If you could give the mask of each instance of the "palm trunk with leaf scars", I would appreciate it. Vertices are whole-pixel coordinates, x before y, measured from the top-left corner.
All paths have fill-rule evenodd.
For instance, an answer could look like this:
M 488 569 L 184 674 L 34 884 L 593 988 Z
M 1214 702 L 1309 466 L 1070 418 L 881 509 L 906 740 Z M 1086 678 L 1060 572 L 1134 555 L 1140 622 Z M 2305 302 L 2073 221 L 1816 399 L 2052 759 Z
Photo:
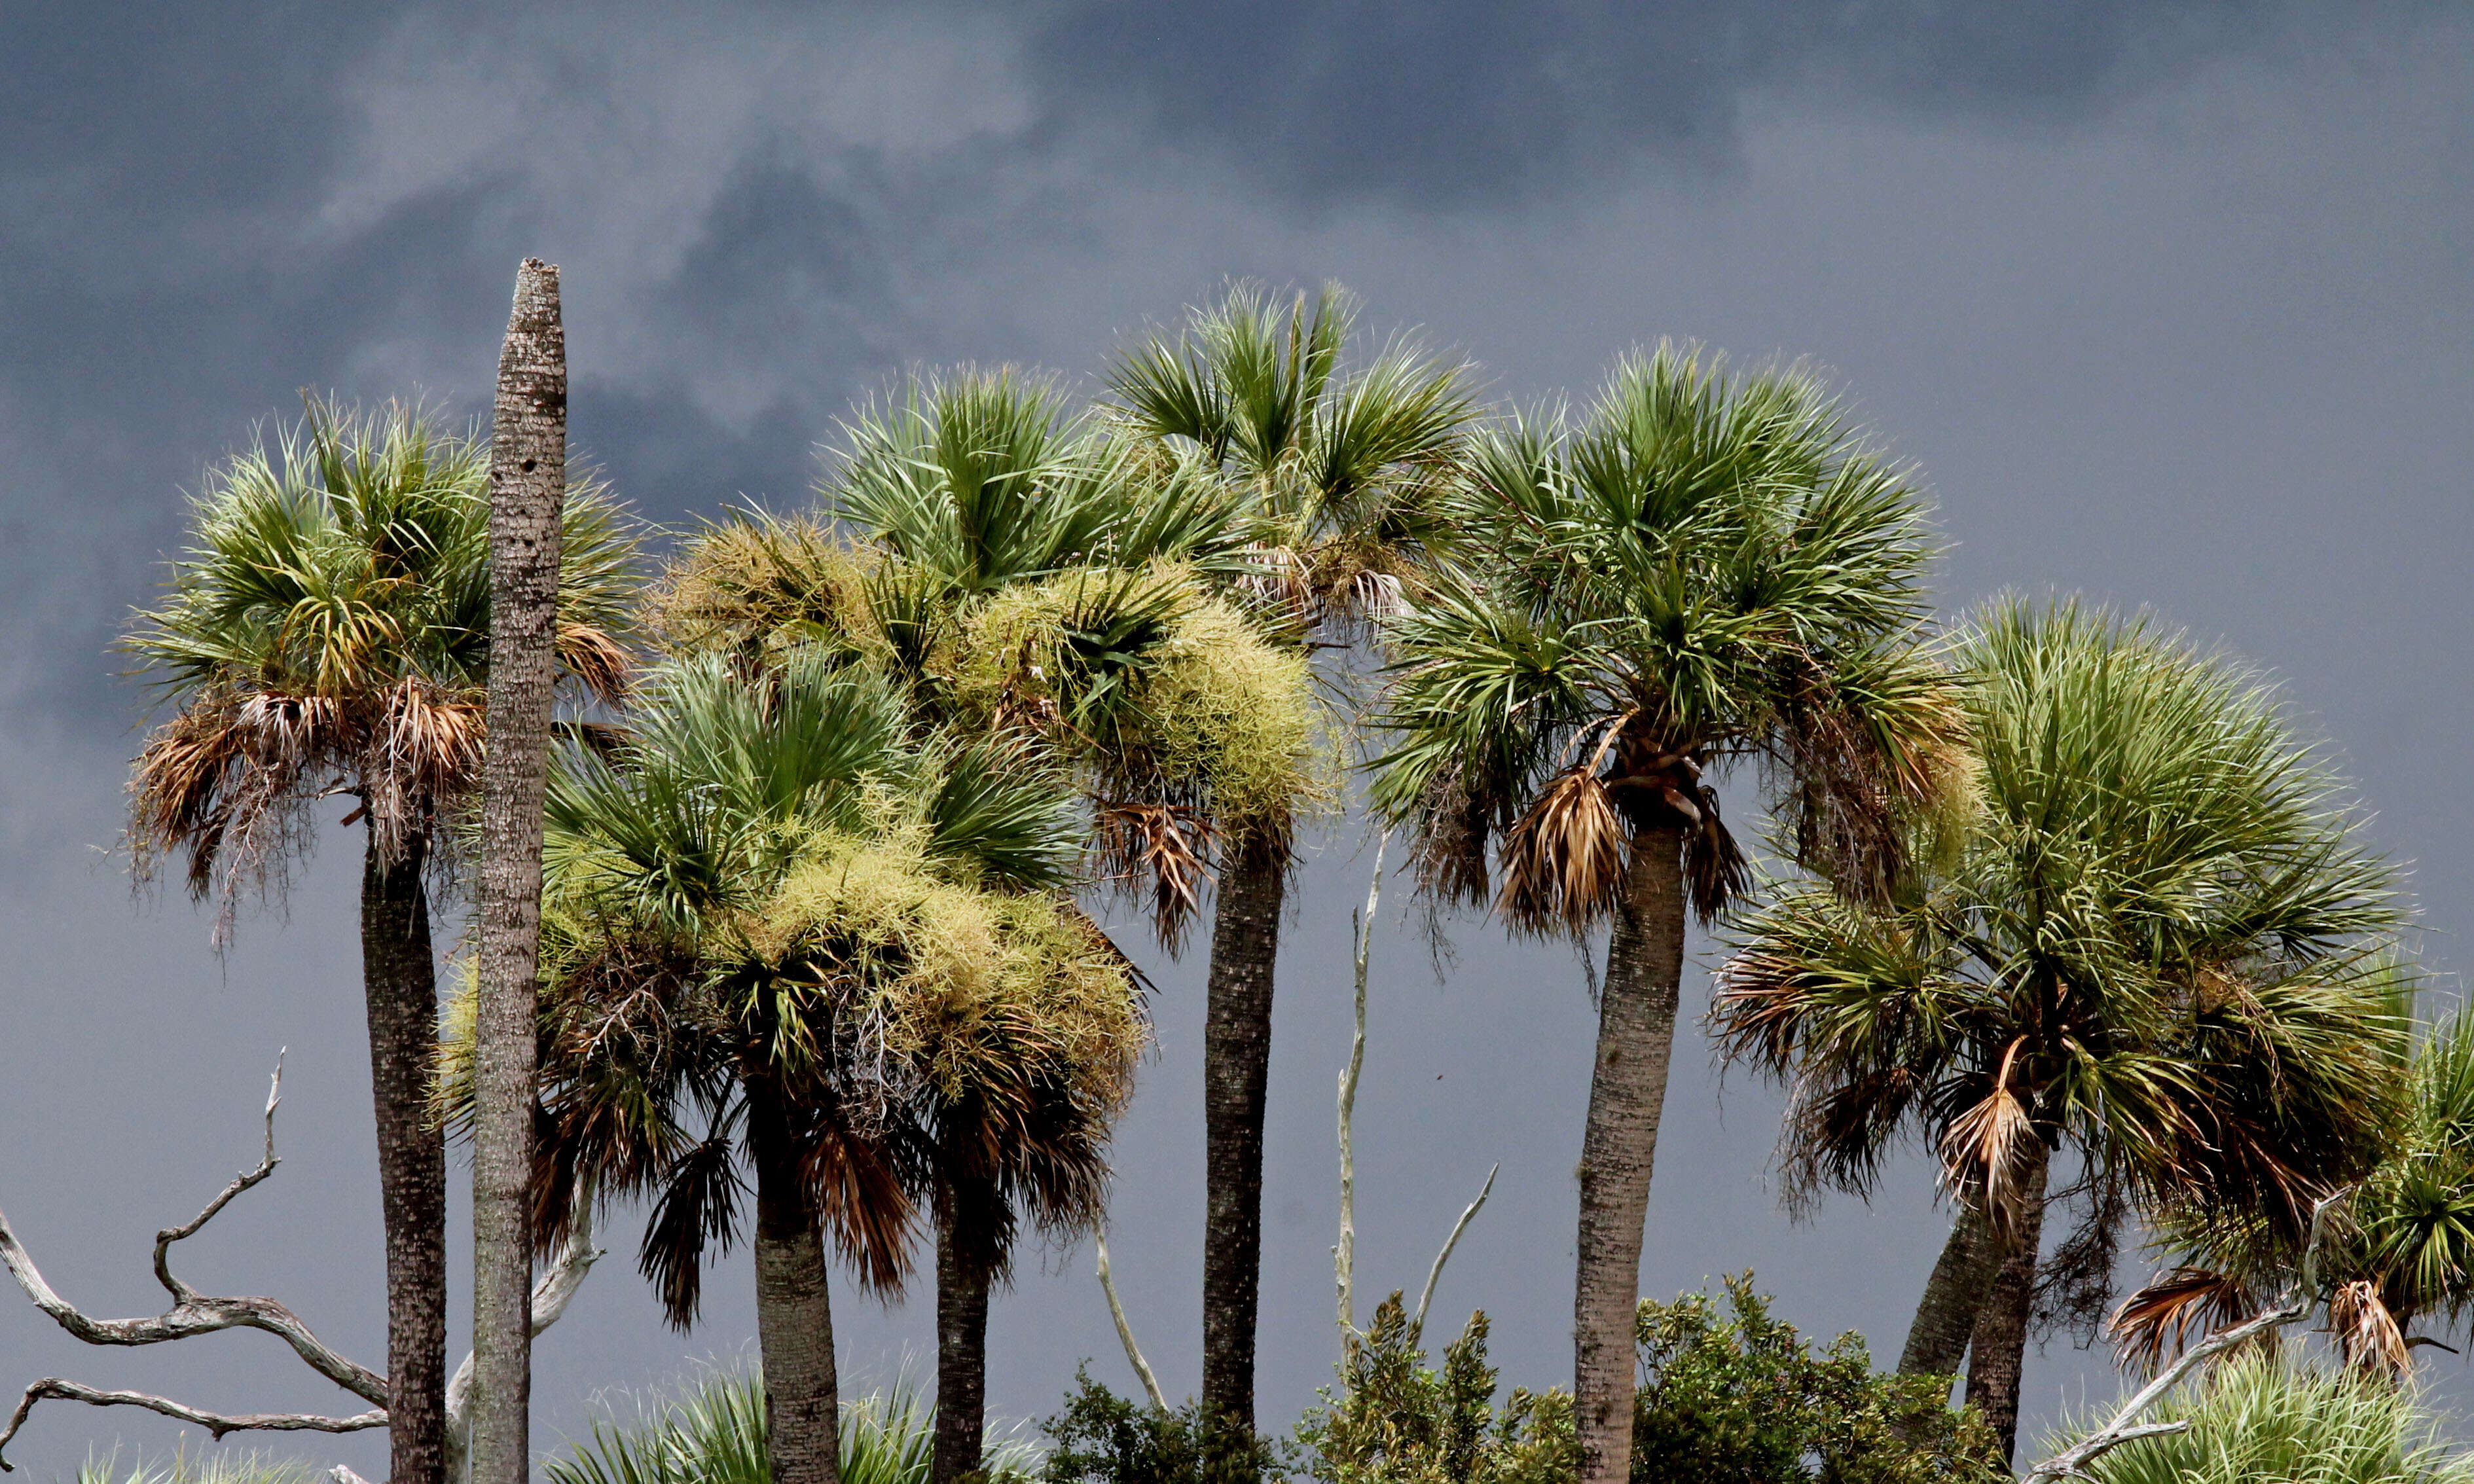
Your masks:
M 2023 1173 L 2018 1222 L 1998 1275 L 1973 1326 L 1965 1400 L 1980 1409 L 1999 1439 L 2004 1463 L 2014 1457 L 2024 1356 L 2041 1245 L 2050 1154 L 2039 1144 L 2028 1168 Z
M 816 1204 L 779 1093 L 761 1083 L 748 1089 L 748 1137 L 755 1176 L 757 1214 L 754 1247 L 760 1350 L 769 1423 L 769 1449 L 774 1484 L 839 1484 L 837 1375 L 828 1277 Z
M 1593 1074 L 1581 1167 L 1575 1309 L 1575 1413 L 1582 1456 L 1581 1484 L 1625 1484 L 1629 1480 L 1636 1374 L 1635 1324 L 1647 1200 L 1672 1052 L 1685 946 L 1686 904 L 1682 828 L 1658 826 L 1637 831 L 1610 937 Z
M 1901 1375 L 1930 1375 L 1954 1377 L 1965 1358 L 1974 1326 L 2003 1263 L 2003 1250 L 1978 1202 L 1962 1199 L 1941 1255 L 1928 1277 L 1897 1370 Z
M 958 1237 L 958 1203 L 949 1196 L 939 1202 L 936 1216 L 937 1258 L 937 1383 L 931 1484 L 952 1484 L 981 1467 L 983 1452 L 987 1320 L 992 1277 L 984 1262 L 973 1260 Z
M 435 969 L 424 876 L 427 840 L 416 834 L 408 837 L 400 860 L 387 861 L 372 825 L 362 890 L 361 933 L 386 1248 L 390 1484 L 444 1484 L 446 1360 L 445 1156 L 443 1131 L 431 1120 L 429 1093 L 438 1031 Z
M 1253 833 L 1238 842 L 1219 886 L 1208 984 L 1204 1056 L 1207 1173 L 1204 1282 L 1202 1408 L 1216 1423 L 1251 1434 L 1254 1417 L 1254 1365 L 1261 1242 L 1262 1158 L 1273 994 L 1273 970 L 1289 864 L 1285 842 Z
M 529 1472 L 532 1119 L 534 1110 L 545 788 L 555 674 L 561 507 L 566 482 L 567 373 L 556 268 L 529 258 L 522 263 L 502 353 L 492 445 L 488 535 L 492 582 L 488 748 L 483 766 L 479 888 L 473 1146 L 474 1326 L 470 1458 L 473 1484 L 525 1484 Z

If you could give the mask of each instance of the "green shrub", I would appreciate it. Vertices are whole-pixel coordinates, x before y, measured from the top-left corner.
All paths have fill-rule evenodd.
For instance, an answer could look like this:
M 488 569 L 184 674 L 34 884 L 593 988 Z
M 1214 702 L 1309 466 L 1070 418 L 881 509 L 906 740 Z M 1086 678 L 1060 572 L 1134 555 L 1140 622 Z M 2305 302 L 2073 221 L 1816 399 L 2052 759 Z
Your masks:
M 1637 1484 L 1687 1479 L 1710 1484 L 1963 1484 L 2003 1479 L 1991 1432 L 1977 1413 L 1949 1408 L 1947 1378 L 1877 1375 L 1860 1336 L 1846 1333 L 1815 1355 L 1791 1326 L 1772 1318 L 1749 1273 L 1725 1281 L 1730 1317 L 1720 1318 L 1707 1294 L 1686 1294 L 1669 1304 L 1642 1302 L 1636 1328 L 1643 1381 L 1637 1398 L 1631 1478 Z
M 2184 1433 L 2136 1441 L 2099 1457 L 2087 1470 L 2101 1484 L 2464 1484 L 2474 1481 L 2474 1457 L 2448 1454 L 2437 1442 L 2435 1420 L 2414 1389 L 2351 1372 L 2319 1370 L 2297 1363 L 2298 1346 L 2248 1354 L 2220 1362 L 2204 1381 L 2179 1389 L 2142 1421 L 2190 1420 L 2195 1425 Z M 2083 1417 L 2045 1448 L 2048 1455 L 2085 1435 L 2094 1422 Z
M 634 1418 L 596 1420 L 590 1438 L 545 1463 L 548 1484 L 772 1484 L 766 1443 L 765 1404 L 761 1377 L 743 1371 L 714 1369 L 667 1395 L 638 1399 Z M 914 1388 L 901 1381 L 883 1393 L 842 1399 L 840 1407 L 841 1477 L 845 1484 L 922 1484 L 929 1477 L 934 1443 L 934 1411 Z M 1034 1453 L 1019 1442 L 1004 1441 L 988 1448 L 982 1462 L 991 1480 L 1029 1479 L 1037 1466 Z
M 1191 1398 L 1180 1407 L 1139 1406 L 1090 1378 L 1086 1362 L 1079 1371 L 1064 1411 L 1041 1423 L 1052 1444 L 1044 1476 L 1049 1484 L 1254 1484 L 1282 1476 L 1275 1446 L 1209 1421 Z
M 1485 1363 L 1489 1325 L 1483 1310 L 1473 1314 L 1459 1339 L 1446 1348 L 1441 1372 L 1429 1369 L 1395 1291 L 1379 1307 L 1371 1326 L 1342 1365 L 1342 1388 L 1302 1420 L 1296 1438 L 1310 1476 L 1326 1484 L 1553 1484 L 1572 1478 L 1579 1463 L 1569 1398 L 1559 1391 L 1539 1396 L 1518 1388 L 1495 1410 L 1496 1372 Z

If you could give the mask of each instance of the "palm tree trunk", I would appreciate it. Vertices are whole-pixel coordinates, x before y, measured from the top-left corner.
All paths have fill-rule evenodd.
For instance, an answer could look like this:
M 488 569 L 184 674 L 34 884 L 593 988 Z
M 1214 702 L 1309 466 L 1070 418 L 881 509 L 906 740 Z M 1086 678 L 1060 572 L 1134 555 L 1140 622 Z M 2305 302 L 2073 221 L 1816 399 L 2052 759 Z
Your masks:
M 1242 843 L 1219 885 L 1207 995 L 1205 1086 L 1207 1174 L 1204 1281 L 1202 1407 L 1207 1419 L 1250 1435 L 1254 1417 L 1254 1363 L 1261 1240 L 1262 1155 L 1277 937 L 1284 902 L 1288 859 L 1284 844 L 1255 836 Z
M 814 1202 L 781 1102 L 772 1089 L 760 1083 L 749 1086 L 748 1136 L 756 1179 L 757 1217 L 754 1249 L 760 1349 L 767 1406 L 770 1458 L 775 1484 L 839 1484 L 837 1376 L 827 1269 Z
M 931 1484 L 952 1484 L 982 1466 L 984 1431 L 986 1327 L 991 1282 L 988 1266 L 959 1250 L 956 1202 L 948 1198 L 937 1204 L 937 1317 L 938 1338 L 935 1429 Z
M 1944 1248 L 1928 1280 L 1899 1363 L 1899 1375 L 1933 1375 L 1954 1378 L 1965 1357 L 1971 1334 L 2002 1264 L 2002 1252 L 1989 1221 L 1976 1204 L 1962 1200 Z
M 1966 1400 L 1979 1408 L 1996 1433 L 2005 1463 L 2014 1456 L 2024 1355 L 2041 1246 L 2041 1231 L 2050 1156 L 2041 1147 L 2024 1183 L 2016 1240 L 2009 1248 L 1972 1331 Z
M 1625 1484 L 1629 1480 L 1636 1372 L 1635 1326 L 1646 1205 L 1671 1058 L 1685 945 L 1686 909 L 1680 827 L 1639 830 L 1611 935 L 1591 1091 L 1580 1171 L 1580 1208 L 1575 1306 L 1575 1411 L 1582 1454 L 1580 1484 Z
M 380 854 L 374 830 L 365 859 L 361 919 L 365 987 L 386 1247 L 390 1484 L 444 1484 L 446 1352 L 445 1157 L 443 1134 L 429 1118 L 429 1090 L 439 1030 L 435 967 L 423 875 L 427 841 L 413 835 L 400 859 L 390 863 Z
M 526 1484 L 529 1474 L 532 1120 L 535 1099 L 544 801 L 555 665 L 561 504 L 564 499 L 567 381 L 557 269 L 528 258 L 521 266 L 500 365 L 492 449 L 488 540 L 492 583 L 487 752 L 482 779 L 473 1155 L 474 1329 L 470 1454 L 473 1484 Z

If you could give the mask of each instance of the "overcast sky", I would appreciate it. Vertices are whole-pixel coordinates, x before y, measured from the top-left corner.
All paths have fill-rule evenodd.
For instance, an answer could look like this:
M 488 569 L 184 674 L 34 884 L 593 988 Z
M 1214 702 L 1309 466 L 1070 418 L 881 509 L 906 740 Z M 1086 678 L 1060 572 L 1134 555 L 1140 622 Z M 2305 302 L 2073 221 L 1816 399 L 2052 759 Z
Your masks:
M 381 1258 L 352 893 L 358 838 L 337 827 L 285 912 L 254 915 L 220 963 L 200 912 L 133 894 L 114 842 L 144 703 L 107 647 L 179 544 L 184 488 L 307 387 L 482 406 L 519 257 L 563 265 L 578 444 L 650 518 L 671 523 L 745 499 L 802 503 L 837 413 L 908 365 L 1016 360 L 1089 377 L 1122 337 L 1242 276 L 1358 289 L 1376 328 L 1413 325 L 1477 358 L 1507 401 L 1586 393 L 1621 349 L 1668 334 L 1825 362 L 1884 438 L 1927 471 L 1954 547 L 1939 588 L 1953 613 L 2004 589 L 2081 591 L 2165 616 L 2284 676 L 2297 717 L 2358 778 L 2378 845 L 2413 863 L 2432 964 L 2451 990 L 2474 900 L 2466 673 L 2474 395 L 2474 23 L 2459 6 L 2180 0 L 1953 6 L 1917 0 L 1176 5 L 546 7 L 37 5 L 0 4 L 0 1201 L 57 1287 L 94 1312 L 154 1312 L 147 1245 L 255 1156 L 265 1073 L 288 1044 L 282 1172 L 182 1251 L 201 1288 L 276 1294 L 358 1359 L 383 1359 Z M 1442 1311 L 1490 1310 L 1506 1384 L 1568 1384 L 1571 1223 L 1593 1018 L 1575 959 L 1460 922 L 1457 970 L 1441 985 L 1395 892 L 1375 952 L 1373 1023 L 1359 1120 L 1362 1288 L 1411 1287 L 1492 1162 L 1504 1173 L 1440 1290 Z M 1720 1083 L 1697 1034 L 1681 1041 L 1650 1215 L 1643 1292 L 1662 1296 L 1749 1265 L 1807 1332 L 1858 1328 L 1892 1358 L 1946 1224 L 1922 1163 L 1793 1226 L 1766 1177 L 1779 1100 L 1748 1078 Z M 1346 1055 L 1347 919 L 1370 864 L 1348 827 L 1319 841 L 1279 967 L 1262 1336 L 1264 1417 L 1291 1419 L 1331 1376 L 1332 1081 Z M 1112 1251 L 1132 1320 L 1173 1394 L 1199 1382 L 1201 957 L 1159 969 L 1156 1051 L 1118 1143 Z M 690 1357 L 748 1354 L 753 1323 L 743 1264 L 717 1275 L 698 1331 L 667 1331 L 630 1260 L 639 1225 L 622 1215 L 606 1263 L 537 1353 L 538 1440 L 583 1428 L 598 1393 L 674 1378 Z M 42 1375 L 164 1390 L 226 1411 L 350 1405 L 267 1336 L 241 1333 L 140 1352 L 85 1349 L 0 1292 L 0 1395 Z M 992 1317 L 993 1414 L 1053 1412 L 1079 1361 L 1131 1390 L 1084 1248 L 1031 1261 Z M 178 1430 L 162 1420 L 46 1402 L 12 1453 L 38 1478 L 68 1473 L 92 1448 L 168 1454 Z M 841 1292 L 844 1366 L 875 1378 L 928 1365 L 934 1302 L 885 1308 Z M 2029 1429 L 2114 1375 L 2065 1338 L 2029 1365 Z M 376 1474 L 384 1448 L 367 1437 L 277 1446 Z M 2474 1399 L 2463 1362 L 2438 1357 L 2446 1391 Z

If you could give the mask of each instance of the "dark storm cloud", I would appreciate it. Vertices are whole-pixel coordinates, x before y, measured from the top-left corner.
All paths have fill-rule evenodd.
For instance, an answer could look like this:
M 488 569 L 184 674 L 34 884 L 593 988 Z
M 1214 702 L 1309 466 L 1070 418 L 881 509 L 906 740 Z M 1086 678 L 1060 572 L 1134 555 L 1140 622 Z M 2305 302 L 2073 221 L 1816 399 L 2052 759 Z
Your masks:
M 2384 13 L 2380 6 L 2221 0 L 2103 0 L 2099 3 L 1954 5 L 1939 0 L 1557 0 L 1506 5 L 1490 0 L 1279 0 L 1191 10 L 1096 0 L 1072 7 L 1039 36 L 1034 57 L 1060 110 L 1122 111 L 1165 140 L 1206 148 L 1287 196 L 1313 205 L 1376 194 L 1416 209 L 1568 191 L 1657 158 L 1690 168 L 1729 158 L 1745 95 L 1758 87 L 1831 91 L 1877 108 L 2003 124 L 2068 125 L 2210 61 L 2275 47 L 2329 47 Z

